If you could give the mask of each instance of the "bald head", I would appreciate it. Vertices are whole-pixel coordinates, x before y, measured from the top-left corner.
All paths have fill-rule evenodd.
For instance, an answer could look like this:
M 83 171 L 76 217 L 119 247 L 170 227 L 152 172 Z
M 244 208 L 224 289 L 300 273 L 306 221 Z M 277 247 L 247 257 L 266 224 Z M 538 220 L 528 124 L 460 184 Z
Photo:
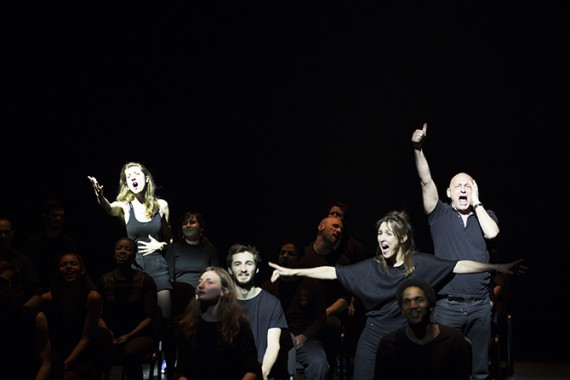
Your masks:
M 336 216 L 329 216 L 322 219 L 319 224 L 319 229 L 321 225 L 322 226 L 327 227 L 331 226 L 335 226 L 338 228 L 342 229 L 343 227 L 343 223 L 342 219 Z
M 469 184 L 473 182 L 473 178 L 468 174 L 464 172 L 460 172 L 451 178 L 449 185 L 449 188 L 452 189 L 457 186 L 463 184 Z

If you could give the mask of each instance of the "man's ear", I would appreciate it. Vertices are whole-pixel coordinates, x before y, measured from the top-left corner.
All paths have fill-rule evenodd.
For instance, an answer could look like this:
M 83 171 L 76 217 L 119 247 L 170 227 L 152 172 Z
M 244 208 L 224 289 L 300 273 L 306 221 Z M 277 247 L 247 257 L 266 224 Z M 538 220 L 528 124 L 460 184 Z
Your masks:
M 446 191 L 447 197 L 450 198 L 451 198 L 451 192 L 450 188 L 447 188 Z

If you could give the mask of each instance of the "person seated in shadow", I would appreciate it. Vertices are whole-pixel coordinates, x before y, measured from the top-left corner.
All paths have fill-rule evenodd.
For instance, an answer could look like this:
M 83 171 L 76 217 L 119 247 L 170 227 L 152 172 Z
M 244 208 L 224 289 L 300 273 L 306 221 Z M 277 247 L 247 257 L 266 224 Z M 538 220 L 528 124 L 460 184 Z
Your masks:
M 353 294 L 346 311 L 347 315 L 342 326 L 341 350 L 339 353 L 338 371 L 342 372 L 346 371 L 351 372 L 352 363 L 345 362 L 348 361 L 353 362 L 354 355 L 359 337 L 364 327 L 366 318 L 364 306 L 359 298 Z M 375 254 L 372 250 L 367 250 L 364 244 L 353 236 L 350 230 L 351 212 L 350 208 L 346 203 L 339 201 L 335 201 L 330 204 L 327 210 L 326 216 L 331 217 L 336 217 L 342 220 L 343 227 L 341 235 L 334 246 L 334 250 L 340 254 L 349 258 L 352 263 L 356 263 L 371 257 Z
M 352 263 L 359 262 L 374 255 L 367 251 L 363 243 L 352 235 L 349 231 L 350 209 L 346 203 L 338 201 L 335 201 L 329 205 L 325 217 L 336 217 L 342 220 L 343 226 L 342 232 L 334 247 L 335 250 L 340 252 L 348 257 Z
M 493 329 L 500 328 L 502 324 L 506 319 L 511 307 L 512 299 L 512 289 L 511 278 L 504 273 L 496 272 L 492 274 L 490 295 L 492 307 L 492 313 Z M 493 247 L 490 251 L 490 262 L 497 263 L 502 261 L 497 248 Z M 516 273 L 520 275 L 521 273 Z
M 323 286 L 321 281 L 305 277 L 280 277 L 277 282 L 266 281 L 261 287 L 281 300 L 290 332 L 295 336 L 296 360 L 304 369 L 305 380 L 323 380 L 328 379 L 329 365 L 321 336 L 326 324 L 326 305 Z M 278 260 L 279 265 L 288 268 L 298 268 L 301 259 L 304 254 L 304 249 L 291 239 L 286 239 L 281 245 Z
M 183 282 L 188 283 L 195 288 L 204 269 L 209 266 L 219 266 L 219 254 L 216 247 L 205 235 L 205 221 L 203 215 L 196 211 L 186 211 L 182 217 L 179 225 L 181 237 L 176 241 L 168 246 L 165 256 L 168 265 L 171 282 Z
M 335 278 L 333 281 L 322 281 L 325 296 L 327 321 L 323 339 L 330 368 L 329 373 L 329 379 L 332 379 L 337 368 L 337 359 L 341 355 L 342 342 L 341 338 L 344 326 L 349 317 L 350 305 L 354 295 Z M 343 229 L 343 220 L 336 216 L 327 216 L 318 223 L 316 236 L 313 241 L 304 247 L 305 253 L 300 262 L 300 268 L 312 268 L 324 266 L 346 266 L 352 264 L 350 258 L 335 248 L 342 237 Z
M 14 289 L 18 285 L 19 277 L 18 269 L 12 262 L 0 258 L 0 358 L 0 371 L 3 379 L 40 380 L 48 380 L 50 375 L 52 362 L 47 319 L 43 312 L 38 312 L 21 304 L 17 299 Z
M 196 296 L 191 300 L 186 315 L 181 321 L 182 338 L 177 365 L 177 380 L 208 379 L 241 380 L 262 380 L 262 375 L 255 340 L 248 318 L 242 306 L 238 303 L 236 287 L 231 276 L 228 271 L 220 267 L 208 267 L 202 274 L 196 288 Z
M 110 331 L 113 339 L 113 349 L 115 357 L 120 357 L 124 366 L 127 380 L 143 380 L 142 364 L 145 357 L 155 349 L 159 338 L 155 335 L 154 323 L 161 323 L 157 318 L 157 299 L 156 284 L 150 275 L 133 267 L 137 249 L 137 242 L 127 237 L 121 237 L 115 242 L 114 253 L 115 269 L 105 272 L 97 281 L 97 290 L 101 294 L 103 310 L 100 325 Z
M 492 344 L 490 345 L 489 354 L 490 371 L 496 377 L 503 377 L 512 375 L 513 371 L 512 350 L 512 322 L 513 300 L 516 280 L 519 276 L 524 274 L 526 266 L 521 271 L 517 272 L 517 276 L 513 278 L 502 273 L 496 272 L 492 273 L 489 292 L 492 310 L 492 324 L 491 328 L 492 336 Z M 502 260 L 498 250 L 495 246 L 490 249 L 490 262 L 496 263 Z M 506 372 L 503 371 L 502 359 L 506 359 Z
M 436 303 L 436 297 L 434 289 L 427 283 L 419 279 L 409 278 L 400 283 L 396 292 L 396 298 L 402 314 L 407 320 L 407 326 L 398 329 L 383 336 L 378 347 L 375 374 L 375 379 L 408 380 L 468 380 L 471 374 L 472 366 L 472 347 L 470 342 L 461 331 L 455 328 L 432 322 L 432 313 Z
M 69 252 L 62 255 L 56 260 L 57 266 L 57 271 L 49 290 L 42 294 L 42 308 L 48 320 L 51 346 L 54 359 L 53 366 L 53 379 L 76 380 L 95 380 L 99 375 L 101 351 L 104 350 L 101 332 L 97 327 L 101 308 L 101 296 L 96 290 L 94 284 L 86 270 L 82 257 L 76 252 Z
M 16 233 L 13 228 L 11 220 L 6 218 L 0 218 L 0 259 L 7 260 L 14 264 L 17 269 L 19 280 L 13 289 L 18 302 L 39 311 L 41 301 L 40 296 L 42 292 L 41 288 L 36 264 L 30 256 L 22 252 L 16 247 L 15 240 Z
M 78 249 L 78 245 L 75 239 L 64 230 L 65 212 L 65 207 L 63 203 L 57 199 L 53 198 L 49 198 L 43 203 L 42 218 L 42 229 L 25 237 L 21 244 L 22 251 L 33 259 L 36 265 L 38 273 L 40 285 L 44 291 L 48 289 L 55 273 L 54 266 L 55 259 L 65 252 L 76 252 Z

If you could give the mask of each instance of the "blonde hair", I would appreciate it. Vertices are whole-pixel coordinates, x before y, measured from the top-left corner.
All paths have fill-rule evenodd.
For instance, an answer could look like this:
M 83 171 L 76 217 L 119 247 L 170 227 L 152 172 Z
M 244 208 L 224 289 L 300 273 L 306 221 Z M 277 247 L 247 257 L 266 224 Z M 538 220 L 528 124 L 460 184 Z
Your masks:
M 132 193 L 127 184 L 126 173 L 125 175 L 126 170 L 132 167 L 139 167 L 147 180 L 144 190 L 144 199 L 145 213 L 148 218 L 152 218 L 160 209 L 158 198 L 155 193 L 156 187 L 153 177 L 148 169 L 142 164 L 135 162 L 129 162 L 124 164 L 120 173 L 119 192 L 115 200 L 119 201 L 129 203 L 135 199 L 135 195 Z

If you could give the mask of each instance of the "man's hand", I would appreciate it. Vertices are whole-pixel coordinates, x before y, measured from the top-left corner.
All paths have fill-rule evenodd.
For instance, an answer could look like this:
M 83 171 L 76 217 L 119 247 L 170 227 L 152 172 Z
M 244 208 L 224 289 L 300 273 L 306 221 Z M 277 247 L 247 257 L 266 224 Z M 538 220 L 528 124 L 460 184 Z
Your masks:
M 475 180 L 473 178 L 471 186 L 472 184 L 471 205 L 473 206 L 480 203 L 478 186 Z
M 424 123 L 422 129 L 416 129 L 413 133 L 412 138 L 412 142 L 415 150 L 421 150 L 422 148 L 423 143 L 427 135 L 427 123 Z

